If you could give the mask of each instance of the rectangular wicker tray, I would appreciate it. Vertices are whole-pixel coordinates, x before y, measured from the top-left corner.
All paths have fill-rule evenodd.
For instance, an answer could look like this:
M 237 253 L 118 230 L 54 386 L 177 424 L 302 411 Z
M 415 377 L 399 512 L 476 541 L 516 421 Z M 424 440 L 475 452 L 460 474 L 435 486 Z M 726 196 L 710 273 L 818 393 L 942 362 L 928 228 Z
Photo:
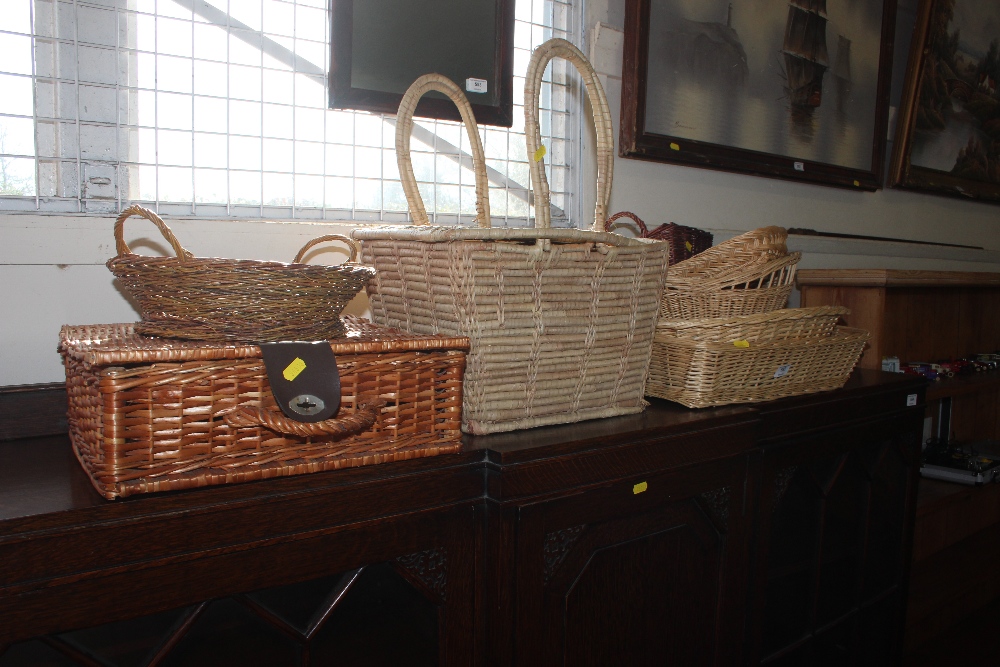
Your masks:
M 772 340 L 765 342 L 751 342 L 747 348 L 737 347 L 731 342 L 711 342 L 692 340 L 660 333 L 655 337 L 646 394 L 680 403 L 688 407 L 699 408 L 735 403 L 767 401 L 779 398 L 840 388 L 847 380 L 870 335 L 866 330 L 837 326 L 830 335 Z
M 257 345 L 171 340 L 138 336 L 130 324 L 62 327 L 60 348 L 66 368 L 71 441 L 76 455 L 98 491 L 107 498 L 323 471 L 456 452 L 460 449 L 463 377 L 468 342 L 467 338 L 409 334 L 346 316 L 347 337 L 330 341 L 341 377 L 342 403 L 338 417 L 355 414 L 361 397 L 380 397 L 384 402 L 371 429 L 348 437 L 287 435 L 259 425 L 234 427 L 226 423 L 226 415 L 240 408 L 259 408 L 279 415 Z

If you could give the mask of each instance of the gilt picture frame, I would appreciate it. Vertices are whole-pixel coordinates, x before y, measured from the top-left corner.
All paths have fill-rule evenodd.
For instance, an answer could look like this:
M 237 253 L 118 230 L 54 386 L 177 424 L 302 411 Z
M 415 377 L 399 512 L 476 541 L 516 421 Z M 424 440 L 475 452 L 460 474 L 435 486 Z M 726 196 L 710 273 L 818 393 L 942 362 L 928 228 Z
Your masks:
M 623 157 L 658 161 L 870 191 L 881 188 L 884 166 L 896 0 L 626 0 L 625 36 L 619 154 Z
M 892 186 L 944 195 L 990 202 L 1000 202 L 1000 55 L 1000 4 L 971 0 L 923 0 L 919 7 L 898 120 L 890 175 Z

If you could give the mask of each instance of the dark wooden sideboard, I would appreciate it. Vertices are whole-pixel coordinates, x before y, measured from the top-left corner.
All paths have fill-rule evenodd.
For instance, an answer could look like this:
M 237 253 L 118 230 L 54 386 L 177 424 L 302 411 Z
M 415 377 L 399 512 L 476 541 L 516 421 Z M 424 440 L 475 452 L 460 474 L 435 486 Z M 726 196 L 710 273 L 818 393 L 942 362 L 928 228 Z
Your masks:
M 0 442 L 0 665 L 638 665 L 669 664 L 742 665 L 892 664 L 900 659 L 925 384 L 919 379 L 859 370 L 843 390 L 755 405 L 692 411 L 660 400 L 640 415 L 467 439 L 461 454 L 245 484 L 106 501 L 96 494 L 73 458 L 57 420 L 27 419 L 29 433 L 49 433 Z M 0 393 L 0 433 L 11 434 L 22 410 L 43 415 L 56 389 L 29 399 L 24 392 Z

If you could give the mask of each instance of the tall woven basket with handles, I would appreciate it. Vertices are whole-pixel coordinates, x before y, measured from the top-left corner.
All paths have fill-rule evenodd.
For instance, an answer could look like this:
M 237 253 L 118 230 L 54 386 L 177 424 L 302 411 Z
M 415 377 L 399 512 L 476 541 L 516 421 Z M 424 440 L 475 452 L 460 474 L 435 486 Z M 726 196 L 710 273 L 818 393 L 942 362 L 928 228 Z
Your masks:
M 429 74 L 417 80 L 404 96 L 397 120 L 396 144 L 401 176 L 414 224 L 408 227 L 362 229 L 353 233 L 362 243 L 362 259 L 379 271 L 367 288 L 375 321 L 415 332 L 469 336 L 471 344 L 464 384 L 463 431 L 474 433 L 490 433 L 641 412 L 646 404 L 642 397 L 668 257 L 668 245 L 602 232 L 612 179 L 613 150 L 611 116 L 604 92 L 591 65 L 575 46 L 556 38 L 540 46 L 531 57 L 525 87 L 526 129 L 536 214 L 534 229 L 491 228 L 484 157 L 477 127 L 467 100 L 457 86 L 444 77 Z M 545 180 L 537 113 L 542 74 L 548 61 L 557 55 L 571 61 L 583 75 L 598 129 L 598 177 L 594 231 L 550 228 L 549 187 Z M 445 92 L 459 107 L 470 138 L 476 177 L 478 228 L 430 227 L 414 178 L 408 147 L 414 107 L 422 95 L 431 90 Z

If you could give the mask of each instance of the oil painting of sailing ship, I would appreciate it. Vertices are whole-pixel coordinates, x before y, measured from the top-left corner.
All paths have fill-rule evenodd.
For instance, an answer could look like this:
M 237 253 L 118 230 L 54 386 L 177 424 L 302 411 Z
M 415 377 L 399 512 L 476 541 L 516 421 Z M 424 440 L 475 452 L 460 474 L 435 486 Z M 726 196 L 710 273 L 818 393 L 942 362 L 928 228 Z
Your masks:
M 904 97 L 901 126 L 893 172 L 899 185 L 1000 201 L 1000 97 L 996 88 L 1000 77 L 1000 5 L 969 0 L 937 0 L 923 4 L 914 44 L 923 58 L 918 61 L 911 56 L 910 67 L 920 67 L 909 75 Z
M 873 179 L 881 179 L 879 141 L 884 139 L 885 110 L 878 91 L 887 89 L 887 58 L 882 42 L 883 24 L 895 14 L 895 0 L 648 0 L 648 27 L 642 27 L 649 40 L 641 45 L 646 55 L 643 131 L 650 136 L 694 141 L 707 145 L 800 161 L 871 172 Z
M 809 109 L 821 106 L 824 74 L 828 68 L 828 58 L 826 40 L 827 17 L 826 10 L 827 0 L 791 0 L 788 4 L 788 13 L 782 51 L 784 58 L 786 82 L 786 91 L 790 104 L 796 107 Z

